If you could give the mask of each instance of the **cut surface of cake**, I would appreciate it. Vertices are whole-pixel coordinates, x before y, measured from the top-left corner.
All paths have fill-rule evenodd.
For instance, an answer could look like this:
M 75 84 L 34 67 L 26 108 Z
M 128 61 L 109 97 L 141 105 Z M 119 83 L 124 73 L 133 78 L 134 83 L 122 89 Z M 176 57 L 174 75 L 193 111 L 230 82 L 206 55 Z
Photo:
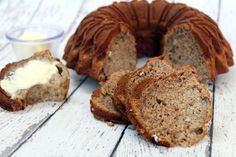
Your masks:
M 128 73 L 121 78 L 118 82 L 118 83 L 113 99 L 114 99 L 115 107 L 122 113 L 124 117 L 127 117 L 126 112 L 126 107 L 125 107 L 128 102 L 128 100 L 135 86 L 144 79 L 150 77 L 158 79 L 159 78 L 169 74 L 173 71 L 173 69 L 170 62 L 163 56 L 158 56 L 160 57 L 154 57 L 148 60 L 146 64 L 142 67 Z
M 170 147 L 178 145 L 181 146 L 191 146 L 199 141 L 207 134 L 212 114 L 212 106 L 210 93 L 206 87 L 198 81 L 195 69 L 188 67 L 183 67 L 176 70 L 176 71 L 169 75 L 160 79 L 147 78 L 137 85 L 129 100 L 128 107 L 128 117 L 139 133 L 149 140 L 158 144 Z

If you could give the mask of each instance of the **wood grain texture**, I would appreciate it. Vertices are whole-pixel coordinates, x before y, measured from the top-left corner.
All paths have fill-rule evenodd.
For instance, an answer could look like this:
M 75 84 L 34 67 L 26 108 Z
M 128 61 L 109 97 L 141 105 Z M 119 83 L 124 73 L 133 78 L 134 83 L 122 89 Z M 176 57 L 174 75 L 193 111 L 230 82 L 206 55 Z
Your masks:
M 83 83 L 84 77 L 78 75 L 70 69 L 72 79 L 70 91 L 71 95 L 68 101 L 64 103 L 60 102 L 58 103 L 50 102 L 28 107 L 23 111 L 12 113 L 0 109 L 0 156 L 7 156 L 11 154 L 18 157 L 33 156 L 100 156 L 105 157 L 110 155 L 119 157 L 128 156 L 174 156 L 181 156 L 185 157 L 198 156 L 200 157 L 205 156 L 219 157 L 224 156 L 231 157 L 235 156 L 236 133 L 234 131 L 236 124 L 236 108 L 234 104 L 236 101 L 236 85 L 235 81 L 236 75 L 236 67 L 230 68 L 230 73 L 219 76 L 216 81 L 216 85 L 214 90 L 213 82 L 209 81 L 205 83 L 212 92 L 215 90 L 214 100 L 215 100 L 215 105 L 213 129 L 213 140 L 211 134 L 207 136 L 199 143 L 189 148 L 183 148 L 179 147 L 173 148 L 168 148 L 157 146 L 146 141 L 133 129 L 131 125 L 127 128 L 123 125 L 116 125 L 113 127 L 108 127 L 106 123 L 101 122 L 95 119 L 91 113 L 89 107 L 89 101 L 92 91 L 99 86 L 95 81 L 88 79 Z M 0 15 L 5 15 L 4 19 L 9 23 L 9 28 L 4 24 L 4 20 L 0 18 L 0 23 L 5 27 L 0 27 L 0 49 L 3 45 L 0 55 L 0 69 L 4 64 L 16 59 L 10 45 L 4 46 L 5 42 L 1 36 L 1 34 L 10 28 L 18 26 L 19 22 L 30 24 L 56 24 L 61 26 L 65 31 L 65 35 L 60 46 L 58 58 L 62 56 L 64 47 L 69 37 L 75 30 L 82 19 L 90 12 L 101 6 L 111 4 L 113 0 L 101 0 L 97 1 L 89 0 L 53 0 L 21 1 L 17 0 L 13 1 L 9 0 L 0 2 Z M 206 13 L 216 21 L 219 19 L 220 28 L 229 40 L 234 50 L 236 50 L 236 35 L 233 30 L 236 26 L 236 22 L 232 21 L 236 14 L 236 3 L 232 0 L 213 0 L 175 0 L 175 2 L 182 2 L 197 8 Z M 146 58 L 139 61 L 139 66 L 145 62 Z M 9 8 L 17 12 L 12 13 Z M 8 16 L 3 8 L 7 9 Z M 27 6 L 33 8 L 23 8 Z M 20 6 L 18 9 L 14 6 Z M 217 11 L 221 8 L 220 12 Z
M 212 153 L 212 157 L 220 157 L 224 156 L 231 157 L 236 157 L 236 130 L 235 132 L 236 124 L 236 104 L 235 106 L 236 100 L 236 69 L 235 65 L 231 67 L 229 73 L 221 75 L 216 79 L 215 86 L 215 98 L 214 115 L 213 130 Z M 229 41 L 233 49 L 233 52 L 236 52 L 236 33 L 234 29 L 236 28 L 236 21 L 234 20 L 236 16 L 236 2 L 232 0 L 221 0 L 221 13 L 219 19 L 219 25 L 223 32 L 223 33 Z M 236 62 L 235 56 L 233 61 Z
M 62 107 L 60 111 L 50 119 L 46 125 L 45 125 L 32 136 L 13 156 L 39 156 L 79 156 L 104 157 L 110 155 L 115 145 L 119 138 L 121 133 L 124 128 L 124 125 L 116 125 L 113 127 L 109 127 L 106 123 L 96 120 L 93 116 L 90 110 L 90 106 L 89 102 L 91 93 L 99 85 L 94 80 L 88 79 L 73 95 L 68 101 L 67 104 Z
M 113 150 L 117 142 L 124 127 L 123 125 L 117 125 L 114 127 L 108 127 L 106 123 L 95 120 L 90 111 L 89 99 L 93 90 L 98 87 L 97 83 L 91 80 L 87 80 L 73 95 L 65 105 L 50 120 L 39 130 L 23 145 L 14 154 L 14 156 L 29 156 L 37 152 L 38 156 L 84 156 L 84 154 L 91 156 L 109 156 Z M 109 1 L 105 1 L 95 4 L 91 1 L 85 3 L 84 8 L 94 10 L 96 7 L 112 3 Z M 55 128 L 55 124 L 58 129 L 63 131 L 57 132 L 60 134 L 55 134 L 55 129 L 50 128 L 52 127 Z M 83 10 L 82 14 L 88 13 L 92 10 Z M 41 144 L 40 143 L 41 136 L 44 136 L 43 140 Z M 78 24 L 76 24 L 76 27 L 70 30 L 74 31 Z M 42 149 L 36 149 L 39 145 Z M 78 19 L 82 19 L 83 15 L 78 18 Z M 67 136 L 69 136 L 71 140 L 69 140 Z M 62 149 L 66 145 L 66 149 Z M 62 151 L 58 151 L 59 148 Z M 86 7 L 87 5 L 90 7 Z M 47 146 L 44 148 L 42 147 Z
M 28 23 L 22 24 L 20 23 L 23 23 L 19 20 L 14 21 L 14 19 L 12 19 L 12 23 L 14 24 L 13 28 L 14 28 L 20 25 L 48 25 L 46 24 L 56 25 L 60 26 L 66 33 L 66 37 L 65 35 L 64 38 L 68 37 L 71 33 L 73 33 L 70 29 L 71 25 L 74 26 L 74 23 L 72 24 L 75 18 L 76 20 L 79 12 L 79 14 L 83 11 L 78 11 L 83 9 L 84 8 L 80 8 L 84 0 L 74 1 L 76 0 L 67 1 L 69 0 L 59 0 L 61 1 L 53 0 L 48 1 L 46 0 L 42 0 L 37 9 L 33 14 L 35 15 L 33 17 L 30 13 L 28 16 Z M 1 68 L 7 63 L 11 60 L 11 62 L 16 60 L 16 57 L 11 57 L 15 55 L 11 47 L 11 45 L 8 45 L 1 50 L 0 59 L 1 60 L 0 67 Z M 31 1 L 28 5 L 25 6 L 30 8 L 29 4 L 33 4 L 36 3 L 32 0 Z M 59 54 L 61 54 L 63 50 L 64 49 L 59 48 Z M 27 9 L 25 8 L 21 8 L 21 10 Z M 64 8 L 69 8 L 71 9 L 66 9 Z M 19 15 L 20 18 L 22 16 L 20 15 Z M 17 14 L 14 16 L 17 16 L 18 18 Z M 67 31 L 70 30 L 70 32 Z
M 20 26 L 29 24 L 31 21 L 33 17 L 34 19 L 35 14 L 41 6 L 42 0 L 35 0 L 33 4 L 32 1 L 12 0 L 3 0 L 5 1 L 0 1 L 0 27 L 0 50 L 1 50 L 5 47 L 8 42 L 8 41 L 4 39 L 4 34 L 8 31 L 12 29 Z
M 20 146 L 23 142 L 29 138 L 33 132 L 34 132 L 53 114 L 54 114 L 61 105 L 66 104 L 63 102 L 45 102 L 47 103 L 42 103 L 36 104 L 33 106 L 28 106 L 24 111 L 14 112 L 15 113 L 6 111 L 1 108 L 0 109 L 0 156 L 7 156 Z M 70 71 L 71 78 L 71 82 L 70 86 L 71 86 L 68 97 L 75 89 L 83 79 L 83 77 L 80 77 L 72 71 Z

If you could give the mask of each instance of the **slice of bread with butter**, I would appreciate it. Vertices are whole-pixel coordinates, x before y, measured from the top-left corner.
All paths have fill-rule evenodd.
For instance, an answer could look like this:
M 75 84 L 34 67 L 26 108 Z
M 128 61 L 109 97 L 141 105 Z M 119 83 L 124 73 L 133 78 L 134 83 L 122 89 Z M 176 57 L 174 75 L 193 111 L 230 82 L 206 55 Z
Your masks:
M 11 111 L 16 111 L 24 109 L 28 105 L 34 104 L 40 102 L 51 100 L 58 101 L 65 99 L 67 95 L 69 87 L 70 80 L 70 76 L 68 71 L 66 67 L 61 63 L 59 59 L 52 57 L 49 51 L 36 52 L 32 57 L 16 62 L 7 64 L 0 72 L 0 106 L 5 109 Z

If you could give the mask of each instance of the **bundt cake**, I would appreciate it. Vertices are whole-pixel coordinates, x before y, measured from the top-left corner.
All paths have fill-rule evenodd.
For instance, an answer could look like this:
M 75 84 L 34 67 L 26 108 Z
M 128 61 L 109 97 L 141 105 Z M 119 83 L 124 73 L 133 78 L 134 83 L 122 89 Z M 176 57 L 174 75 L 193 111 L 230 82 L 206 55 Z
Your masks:
M 130 2 L 116 2 L 111 5 L 100 8 L 94 11 L 84 18 L 74 34 L 70 38 L 65 48 L 65 52 L 63 57 L 67 62 L 67 66 L 74 69 L 80 74 L 88 75 L 99 81 L 104 80 L 113 72 L 121 68 L 128 70 L 135 68 L 136 62 L 138 57 L 147 56 L 158 56 L 162 54 L 166 55 L 173 64 L 174 67 L 189 65 L 193 66 L 197 69 L 200 79 L 213 79 L 218 74 L 224 73 L 228 71 L 228 67 L 233 65 L 232 51 L 229 44 L 223 36 L 216 23 L 207 15 L 199 11 L 184 4 L 176 3 L 172 3 L 162 0 L 155 0 L 149 3 L 145 0 L 135 0 Z
M 169 147 L 178 145 L 183 146 L 191 146 L 199 141 L 207 134 L 212 114 L 212 106 L 210 93 L 206 87 L 197 80 L 195 73 L 195 69 L 188 67 L 182 67 L 176 69 L 173 73 L 160 79 L 150 78 L 146 78 L 136 86 L 131 96 L 127 105 L 127 111 L 129 119 L 135 127 L 139 133 L 149 140 L 155 143 Z

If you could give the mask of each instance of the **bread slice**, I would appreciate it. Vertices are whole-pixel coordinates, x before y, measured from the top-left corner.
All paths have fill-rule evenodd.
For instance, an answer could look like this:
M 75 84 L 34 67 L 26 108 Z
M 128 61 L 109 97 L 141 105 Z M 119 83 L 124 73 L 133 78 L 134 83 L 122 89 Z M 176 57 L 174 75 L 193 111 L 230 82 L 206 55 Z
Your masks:
M 146 64 L 142 67 L 131 72 L 126 74 L 119 80 L 117 88 L 114 95 L 114 103 L 116 108 L 121 112 L 124 117 L 127 117 L 126 112 L 126 107 L 125 107 L 128 102 L 128 99 L 132 93 L 133 88 L 140 82 L 144 79 L 149 77 L 153 77 L 157 79 L 160 77 L 170 74 L 173 70 L 170 62 L 163 56 L 158 56 L 160 57 L 154 57 L 148 60 Z
M 48 51 L 36 52 L 32 57 L 16 62 L 7 64 L 0 72 L 0 106 L 5 109 L 11 111 L 16 111 L 24 109 L 28 105 L 49 100 L 53 100 L 58 101 L 65 99 L 69 88 L 70 78 L 67 68 L 57 59 L 51 56 L 51 53 Z
M 158 144 L 170 147 L 178 145 L 183 146 L 190 146 L 196 143 L 203 138 L 206 133 L 207 135 L 210 120 L 212 115 L 211 97 L 207 88 L 197 80 L 196 71 L 189 67 L 182 67 L 171 74 L 165 77 L 158 79 L 149 78 L 144 80 L 136 86 L 130 98 L 127 106 L 128 112 L 128 117 L 139 133 L 143 135 L 145 138 Z
M 114 73 L 109 76 L 107 81 L 101 85 L 101 87 L 93 92 L 90 102 L 91 106 L 91 111 L 94 115 L 94 117 L 100 120 L 105 121 L 117 123 L 128 123 L 128 120 L 124 118 L 123 117 L 115 108 L 113 104 L 112 97 L 114 95 L 114 91 L 117 85 L 117 81 L 127 72 L 123 70 L 120 70 Z
M 165 45 L 163 49 L 163 54 L 167 56 L 172 63 L 174 67 L 178 67 L 190 65 L 195 67 L 197 69 L 198 73 L 198 78 L 201 80 L 210 79 L 214 78 L 211 75 L 211 64 L 205 57 L 204 59 L 203 51 L 200 46 L 199 43 L 194 36 L 190 27 L 191 26 L 183 25 L 181 26 L 175 27 L 173 30 L 168 32 L 164 39 Z M 203 50 L 206 51 L 208 50 Z

